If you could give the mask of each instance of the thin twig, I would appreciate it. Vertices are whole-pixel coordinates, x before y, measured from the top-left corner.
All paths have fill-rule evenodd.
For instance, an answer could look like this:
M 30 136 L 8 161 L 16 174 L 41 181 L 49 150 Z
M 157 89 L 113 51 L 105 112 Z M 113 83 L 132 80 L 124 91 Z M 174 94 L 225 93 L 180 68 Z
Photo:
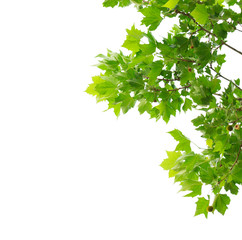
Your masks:
M 211 66 L 210 67 L 217 75 L 230 82 L 236 87 L 240 90 L 242 91 L 242 89 L 236 84 L 231 80 L 225 77 L 219 73 Z
M 222 40 L 222 43 L 226 46 L 233 50 L 241 55 L 242 55 L 242 52 L 238 50 L 226 43 Z
M 197 25 L 204 31 L 208 33 L 208 34 L 213 36 L 217 38 L 218 39 L 217 35 L 213 33 L 206 29 L 195 20 L 190 14 L 177 10 L 175 10 L 176 12 L 188 17 Z M 222 40 L 221 39 L 221 43 L 224 43 L 222 44 L 228 47 L 241 55 L 242 55 L 242 52 L 238 50 L 226 43 Z
M 157 78 L 158 81 L 164 81 L 171 82 L 176 81 L 180 81 L 180 78 L 174 79 L 169 79 L 161 78 Z M 149 79 L 149 77 L 147 76 L 143 76 L 144 78 Z
M 157 80 L 162 81 L 171 82 L 176 81 L 180 81 L 179 77 L 178 79 L 167 79 L 157 78 Z
M 188 84 L 188 85 L 178 88 L 167 90 L 169 92 L 173 91 L 177 91 L 183 89 L 189 88 L 191 85 L 192 84 Z M 153 87 L 150 89 L 157 92 L 158 90 L 158 92 L 161 91 L 160 89 Z
M 184 89 L 188 88 L 192 85 L 190 84 L 187 85 L 179 88 L 168 90 L 168 92 L 173 91 L 177 91 L 183 89 Z

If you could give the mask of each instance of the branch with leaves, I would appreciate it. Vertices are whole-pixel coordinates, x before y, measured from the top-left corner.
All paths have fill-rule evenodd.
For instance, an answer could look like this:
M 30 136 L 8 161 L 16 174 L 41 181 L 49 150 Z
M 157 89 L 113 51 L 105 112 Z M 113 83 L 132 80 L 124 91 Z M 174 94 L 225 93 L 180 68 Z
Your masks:
M 93 81 L 88 87 L 86 92 L 96 97 L 97 102 L 106 101 L 109 109 L 113 109 L 117 118 L 121 113 L 125 114 L 136 105 L 140 114 L 147 114 L 156 120 L 163 119 L 166 123 L 179 112 L 198 110 L 203 113 L 192 120 L 196 131 L 201 131 L 202 139 L 206 142 L 207 148 L 203 149 L 197 146 L 200 152 L 196 152 L 191 146 L 192 141 L 185 136 L 180 130 L 176 129 L 168 133 L 179 143 L 173 151 L 167 151 L 167 158 L 162 161 L 161 167 L 169 172 L 169 176 L 179 183 L 182 191 L 186 192 L 185 197 L 197 198 L 195 215 L 204 214 L 205 218 L 216 211 L 224 215 L 230 203 L 230 194 L 237 194 L 242 183 L 242 168 L 241 141 L 242 131 L 241 125 L 242 115 L 242 89 L 240 85 L 240 79 L 232 80 L 221 74 L 226 55 L 222 51 L 224 46 L 242 55 L 241 51 L 227 43 L 227 36 L 237 30 L 241 26 L 242 18 L 241 14 L 234 11 L 234 7 L 242 8 L 242 1 L 205 1 L 183 0 L 104 0 L 103 7 L 125 7 L 133 4 L 143 16 L 141 24 L 146 26 L 147 30 L 142 31 L 133 26 L 127 30 L 127 35 L 122 47 L 130 52 L 126 56 L 122 51 L 116 52 L 108 50 L 106 55 L 98 54 L 99 62 L 97 66 L 101 71 L 100 75 L 93 77 Z M 164 19 L 178 17 L 179 24 L 174 26 L 161 41 L 156 39 L 153 34 Z M 210 185 L 211 191 L 209 195 L 204 195 L 203 190 L 204 185 Z

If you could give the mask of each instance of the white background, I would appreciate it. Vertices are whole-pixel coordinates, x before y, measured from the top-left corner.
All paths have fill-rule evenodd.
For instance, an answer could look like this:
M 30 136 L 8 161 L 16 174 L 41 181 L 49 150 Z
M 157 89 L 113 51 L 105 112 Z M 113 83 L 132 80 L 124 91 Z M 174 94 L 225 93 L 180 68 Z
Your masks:
M 166 150 L 174 150 L 175 143 L 167 132 L 177 128 L 199 145 L 205 146 L 189 121 L 195 115 L 189 112 L 187 116 L 179 116 L 167 125 L 161 120 L 157 122 L 149 119 L 148 115 L 139 115 L 136 108 L 117 120 L 112 111 L 102 112 L 108 106 L 104 103 L 96 104 L 96 99 L 83 92 L 91 81 L 92 76 L 99 73 L 97 68 L 90 66 L 97 63 L 95 56 L 100 53 L 105 54 L 107 48 L 115 51 L 119 50 L 125 38 L 125 29 L 130 28 L 133 23 L 138 27 L 141 16 L 133 7 L 122 9 L 103 9 L 101 0 L 82 1 L 78 0 L 65 0 L 17 1 L 0 1 L 0 240 L 23 240 L 78 240 L 121 240 L 200 239 L 214 238 L 219 239 L 237 238 L 241 231 L 240 217 L 242 213 L 241 194 L 232 198 L 229 209 L 224 217 L 218 213 L 206 220 L 203 216 L 193 217 L 195 212 L 195 199 L 184 198 L 182 194 L 176 192 L 180 189 L 159 165 L 166 156 Z M 228 54 L 228 63 L 223 71 L 224 75 L 238 78 L 241 64 L 240 56 L 224 49 Z M 229 41 L 233 45 L 240 48 L 239 34 L 233 34 Z M 158 35 L 165 35 L 171 25 L 165 23 L 159 29 Z

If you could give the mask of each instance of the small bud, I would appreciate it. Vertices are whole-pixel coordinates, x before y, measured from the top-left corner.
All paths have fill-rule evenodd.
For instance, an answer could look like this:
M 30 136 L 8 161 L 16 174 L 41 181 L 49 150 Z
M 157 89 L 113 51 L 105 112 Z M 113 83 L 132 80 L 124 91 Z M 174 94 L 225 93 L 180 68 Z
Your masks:
M 236 124 L 235 127 L 236 130 L 239 130 L 240 129 L 240 125 L 238 124 Z
M 191 45 L 190 48 L 193 49 L 194 47 L 194 45 Z

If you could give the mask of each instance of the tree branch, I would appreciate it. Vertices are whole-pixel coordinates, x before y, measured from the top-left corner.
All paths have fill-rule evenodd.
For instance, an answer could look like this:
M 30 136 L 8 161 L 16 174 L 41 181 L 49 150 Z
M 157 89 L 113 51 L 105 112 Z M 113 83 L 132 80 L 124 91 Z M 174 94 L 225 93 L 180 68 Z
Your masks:
M 162 81 L 171 82 L 176 81 L 180 81 L 179 77 L 178 79 L 167 79 L 157 78 L 157 80 Z
M 158 81 L 162 81 L 171 82 L 176 81 L 180 81 L 180 79 L 179 78 L 175 79 L 169 79 L 161 78 L 157 78 Z M 144 78 L 149 79 L 149 77 L 147 76 L 143 76 Z
M 208 33 L 208 34 L 213 36 L 217 38 L 218 39 L 218 37 L 216 36 L 217 35 L 213 33 L 206 29 L 195 20 L 190 14 L 177 10 L 174 11 L 177 13 L 179 13 L 190 18 L 192 21 L 204 31 Z M 242 55 L 242 52 L 238 50 L 226 43 L 222 40 L 221 39 L 221 43 L 224 43 L 222 44 L 228 47 L 241 55 Z
M 236 84 L 231 80 L 225 77 L 219 73 L 211 66 L 210 67 L 217 75 L 230 82 L 236 87 L 240 90 L 242 91 L 242 89 Z
M 189 88 L 191 85 L 192 84 L 188 84 L 188 85 L 178 88 L 167 90 L 168 92 L 177 91 L 183 89 Z M 157 92 L 158 90 L 158 92 L 162 90 L 159 89 L 154 87 L 151 87 L 151 91 L 152 90 Z
M 242 52 L 238 50 L 226 43 L 222 40 L 223 45 L 224 45 L 233 50 L 241 55 L 242 55 Z
M 192 85 L 190 84 L 187 85 L 179 88 L 168 90 L 168 92 L 173 91 L 177 91 L 183 89 L 184 89 L 188 88 Z

